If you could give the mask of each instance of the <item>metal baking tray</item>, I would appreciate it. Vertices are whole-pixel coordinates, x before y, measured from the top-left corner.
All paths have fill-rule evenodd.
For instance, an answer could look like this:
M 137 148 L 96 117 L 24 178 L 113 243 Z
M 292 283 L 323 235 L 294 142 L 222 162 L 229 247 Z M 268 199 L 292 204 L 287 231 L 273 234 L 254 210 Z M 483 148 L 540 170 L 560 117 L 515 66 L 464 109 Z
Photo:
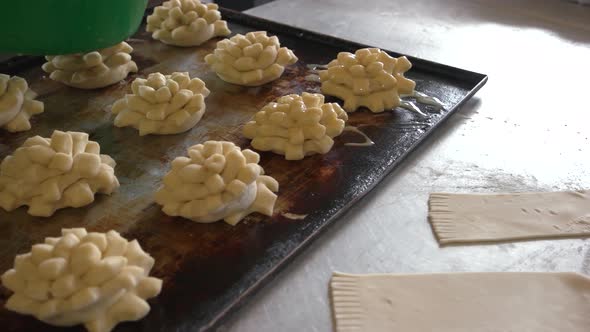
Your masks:
M 186 154 L 186 147 L 211 139 L 231 141 L 246 149 L 250 143 L 241 134 L 241 128 L 264 104 L 288 93 L 319 92 L 319 83 L 304 79 L 311 72 L 309 64 L 326 64 L 342 51 L 353 51 L 368 46 L 284 25 L 226 9 L 220 9 L 233 33 L 263 30 L 279 37 L 281 44 L 292 49 L 299 58 L 299 63 L 288 68 L 279 80 L 254 88 L 240 87 L 223 82 L 210 71 L 202 58 L 214 49 L 217 39 L 195 48 L 178 48 L 152 40 L 143 25 L 128 42 L 134 47 L 133 57 L 141 70 L 115 86 L 89 91 L 70 88 L 48 79 L 40 68 L 41 58 L 21 57 L 0 64 L 0 72 L 22 75 L 45 104 L 45 112 L 32 118 L 33 128 L 27 132 L 12 134 L 0 130 L 0 160 L 10 154 L 28 137 L 36 135 L 48 137 L 54 129 L 89 132 L 91 139 L 100 142 L 102 153 L 110 154 L 117 162 L 116 173 L 122 185 L 113 196 L 98 195 L 92 205 L 81 208 L 60 210 L 50 218 L 35 218 L 26 214 L 26 207 L 8 213 L 0 209 L 0 272 L 11 268 L 14 255 L 28 251 L 32 244 L 42 241 L 45 236 L 58 236 L 61 228 L 84 227 L 94 231 L 117 230 L 129 239 L 138 239 L 144 249 L 157 260 L 152 274 L 164 280 L 162 293 L 150 302 L 152 310 L 142 321 L 120 324 L 116 331 L 198 331 L 212 329 L 263 285 L 327 227 L 373 188 L 409 154 L 482 87 L 488 79 L 485 75 L 411 57 L 413 67 L 406 75 L 417 82 L 417 90 L 439 98 L 446 106 L 443 111 L 428 113 L 427 118 L 402 109 L 376 114 L 363 110 L 350 114 L 349 124 L 357 127 L 374 141 L 375 145 L 368 147 L 348 146 L 344 143 L 363 141 L 359 135 L 347 132 L 336 138 L 334 148 L 325 155 L 314 155 L 299 161 L 285 161 L 283 156 L 261 152 L 261 166 L 280 183 L 279 197 L 272 217 L 252 214 L 234 227 L 224 223 L 202 224 L 164 215 L 151 198 L 174 157 Z M 132 79 L 156 72 L 186 71 L 204 80 L 212 95 L 206 98 L 207 110 L 201 122 L 189 132 L 175 135 L 139 137 L 133 128 L 115 128 L 110 110 L 111 104 L 128 92 Z M 3 331 L 60 331 L 31 318 L 7 311 L 3 306 L 10 293 L 2 287 L 0 293 L 0 325 Z M 293 218 L 290 214 L 307 216 L 303 219 Z

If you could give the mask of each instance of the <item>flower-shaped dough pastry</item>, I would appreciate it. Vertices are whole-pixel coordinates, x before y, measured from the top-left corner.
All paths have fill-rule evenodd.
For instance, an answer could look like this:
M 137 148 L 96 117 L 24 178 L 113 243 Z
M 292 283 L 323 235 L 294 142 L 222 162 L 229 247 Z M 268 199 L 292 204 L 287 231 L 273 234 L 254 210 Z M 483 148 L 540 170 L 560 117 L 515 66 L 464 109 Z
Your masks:
M 68 55 L 46 56 L 47 62 L 41 67 L 45 72 L 50 73 L 50 78 L 69 86 L 84 89 L 92 89 L 104 87 L 114 84 L 126 78 L 130 72 L 137 72 L 138 68 L 135 62 L 131 60 L 131 53 L 134 49 L 129 45 L 125 41 L 111 47 L 84 54 L 74 54 Z
M 320 94 L 303 93 L 301 96 L 294 94 L 281 97 L 265 106 L 255 115 L 254 120 L 244 124 L 243 135 L 252 140 L 251 144 L 255 149 L 263 151 L 271 151 L 275 153 L 285 155 L 286 160 L 298 160 L 315 153 L 325 154 L 331 149 L 334 143 L 333 138 L 341 134 L 348 119 L 346 112 L 336 103 L 324 103 L 324 96 Z
M 263 168 L 259 165 L 259 155 L 255 152 L 248 149 L 242 150 L 231 142 L 219 141 L 209 141 L 193 146 L 188 149 L 188 157 L 179 157 L 172 161 L 172 170 L 165 175 L 162 186 L 155 195 L 156 202 L 163 206 L 163 212 L 171 216 L 180 216 L 197 222 L 208 223 L 224 219 L 229 224 L 234 225 L 250 213 L 258 212 L 268 216 L 272 216 L 277 195 L 273 193 L 278 191 L 278 182 L 270 176 L 265 176 Z
M 139 78 L 135 79 L 132 84 L 132 92 L 116 102 L 112 108 L 112 112 L 117 115 L 113 123 L 118 127 L 131 126 L 139 130 L 141 136 L 149 134 L 174 134 L 184 132 L 194 127 L 201 119 L 205 111 L 204 98 L 208 96 L 210 92 L 203 81 L 197 78 L 191 79 L 187 73 L 176 72 L 169 75 L 164 75 L 160 73 L 151 73 L 147 79 Z
M 165 2 L 160 6 L 155 7 L 153 14 L 147 17 L 147 31 L 152 33 L 152 37 L 167 44 L 179 46 L 197 46 L 205 42 L 214 37 L 221 36 L 228 36 L 231 32 L 227 26 L 226 21 L 221 20 L 221 16 L 218 10 L 218 5 L 213 3 L 203 4 L 198 0 L 171 0 Z
M 250 32 L 245 35 L 238 34 L 229 39 L 225 39 L 217 43 L 217 47 L 212 54 L 206 55 L 205 60 L 222 80 L 231 83 L 246 86 L 259 86 L 277 79 L 281 76 L 284 71 L 285 66 L 293 64 L 298 60 L 291 50 L 285 47 L 281 47 L 277 36 L 268 37 L 266 31 L 257 31 L 255 32 Z
M 160 293 L 162 281 L 148 275 L 154 264 L 154 259 L 144 251 L 136 240 L 129 242 L 117 232 L 112 230 L 106 233 L 88 232 L 83 228 L 62 229 L 62 237 L 47 237 L 43 243 L 33 245 L 30 252 L 16 256 L 13 268 L 5 272 L 1 277 L 3 285 L 13 292 L 6 304 L 7 309 L 26 315 L 31 315 L 48 324 L 59 326 L 70 326 L 83 324 L 89 332 L 110 332 L 119 322 L 140 320 L 151 310 L 145 299 L 154 297 Z
M 44 112 L 44 103 L 34 100 L 36 93 L 29 89 L 27 82 L 23 78 L 15 76 L 11 77 L 4 74 L 0 74 L 0 127 L 10 132 L 17 132 L 29 130 L 31 127 L 29 120 L 32 115 L 38 114 Z
M 353 112 L 358 108 L 363 106 L 374 112 L 380 112 L 397 107 L 400 103 L 400 94 L 411 94 L 415 86 L 415 82 L 404 77 L 404 73 L 411 68 L 411 64 L 405 56 L 394 58 L 378 48 L 366 48 L 357 50 L 354 54 L 346 52 L 340 52 L 335 60 L 331 61 L 328 65 L 328 70 L 319 71 L 322 93 L 340 98 L 344 101 L 344 109 L 348 112 Z
M 57 209 L 67 207 L 80 207 L 93 203 L 95 193 L 111 194 L 120 185 L 114 174 L 115 161 L 107 155 L 101 155 L 99 143 L 88 140 L 88 134 L 79 132 L 70 132 L 54 131 L 50 139 L 36 136 L 27 139 L 22 146 L 0 163 L 0 207 L 6 210 L 11 211 L 23 205 L 29 205 L 28 213 L 34 216 L 50 217 Z

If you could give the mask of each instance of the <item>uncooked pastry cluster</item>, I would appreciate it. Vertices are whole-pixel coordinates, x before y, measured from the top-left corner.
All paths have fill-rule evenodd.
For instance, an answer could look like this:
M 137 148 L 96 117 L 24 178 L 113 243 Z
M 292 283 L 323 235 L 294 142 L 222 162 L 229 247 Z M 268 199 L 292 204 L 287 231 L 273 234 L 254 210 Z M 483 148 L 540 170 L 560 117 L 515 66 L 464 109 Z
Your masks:
M 0 207 L 6 210 L 11 211 L 23 205 L 29 205 L 28 213 L 34 216 L 50 217 L 57 209 L 67 207 L 80 207 L 93 203 L 95 193 L 111 194 L 120 185 L 114 174 L 115 161 L 108 156 L 100 154 L 100 147 L 97 142 L 89 141 L 87 133 L 54 131 L 50 139 L 37 136 L 29 138 L 11 155 L 6 157 L 0 164 Z
M 164 75 L 160 73 L 151 73 L 147 79 L 139 78 L 135 79 L 132 84 L 132 93 L 117 101 L 112 108 L 112 112 L 117 115 L 113 123 L 118 127 L 131 126 L 139 130 L 141 136 L 149 134 L 175 134 L 189 130 L 199 122 L 206 110 L 204 99 L 210 92 L 203 81 L 197 78 L 190 78 L 188 73 L 175 72 L 170 75 Z
M 120 322 L 140 320 L 149 312 L 150 307 L 146 299 L 154 297 L 160 293 L 162 281 L 148 275 L 154 264 L 154 259 L 143 251 L 137 240 L 129 242 L 117 232 L 112 230 L 106 233 L 87 232 L 84 228 L 62 229 L 62 237 L 47 237 L 43 243 L 33 245 L 30 252 L 16 256 L 13 268 L 5 272 L 1 277 L 3 285 L 14 293 L 6 302 L 6 308 L 22 314 L 31 315 L 48 324 L 60 326 L 70 326 L 83 324 L 89 332 L 109 332 Z
M 68 55 L 46 56 L 47 61 L 42 67 L 45 72 L 50 73 L 50 78 L 69 86 L 84 89 L 92 89 L 104 87 L 114 84 L 126 78 L 129 73 L 138 71 L 137 65 L 131 58 L 130 54 L 134 49 L 124 41 L 111 47 L 84 54 L 74 54 Z
M 346 112 L 336 103 L 324 103 L 324 96 L 320 94 L 304 93 L 300 96 L 293 94 L 278 98 L 276 102 L 272 102 L 263 107 L 255 116 L 253 121 L 248 122 L 244 127 L 243 132 L 246 137 L 252 139 L 251 145 L 256 149 L 263 151 L 271 151 L 275 153 L 285 155 L 286 160 L 299 160 L 308 155 L 316 153 L 325 154 L 331 149 L 334 143 L 333 138 L 341 134 L 348 119 Z
M 29 130 L 31 126 L 29 119 L 34 115 L 44 112 L 44 103 L 34 100 L 37 94 L 30 89 L 25 79 L 15 76 L 11 77 L 8 75 L 0 74 L 0 127 L 10 132 L 17 132 Z
M 206 55 L 205 60 L 213 69 L 222 80 L 230 83 L 247 86 L 259 86 L 277 79 L 283 74 L 285 66 L 293 64 L 298 60 L 291 50 L 285 47 L 281 47 L 277 36 L 268 37 L 266 31 L 257 31 L 255 32 L 250 32 L 245 35 L 237 34 L 229 39 L 225 39 L 217 43 L 217 47 L 212 54 Z
M 272 216 L 277 195 L 273 193 L 278 191 L 278 182 L 270 176 L 265 176 L 263 168 L 259 165 L 259 155 L 255 152 L 248 149 L 244 150 L 230 142 L 220 141 L 208 141 L 203 144 L 194 145 L 188 149 L 188 157 L 178 157 L 172 163 L 172 170 L 163 178 L 163 185 L 157 192 L 155 196 L 156 202 L 163 206 L 163 212 L 171 216 L 180 216 L 198 222 L 206 223 L 224 219 L 229 224 L 234 225 L 247 215 L 253 212 L 258 212 L 268 216 Z
M 404 77 L 404 73 L 411 68 L 411 64 L 405 56 L 394 58 L 378 48 L 366 48 L 357 50 L 354 54 L 347 52 L 340 52 L 335 60 L 331 61 L 328 65 L 328 69 L 319 72 L 321 84 L 321 91 L 326 95 L 336 96 L 344 101 L 344 109 L 348 112 L 353 112 L 360 107 L 364 106 L 373 112 L 381 112 L 395 108 L 400 104 L 400 94 L 411 94 L 415 86 L 415 82 Z
M 167 44 L 179 46 L 197 46 L 205 42 L 214 37 L 221 36 L 228 36 L 231 32 L 227 26 L 226 21 L 221 20 L 221 16 L 218 10 L 218 5 L 213 3 L 203 4 L 198 0 L 170 0 L 155 8 L 153 14 L 147 17 L 147 31 L 152 33 L 152 37 Z

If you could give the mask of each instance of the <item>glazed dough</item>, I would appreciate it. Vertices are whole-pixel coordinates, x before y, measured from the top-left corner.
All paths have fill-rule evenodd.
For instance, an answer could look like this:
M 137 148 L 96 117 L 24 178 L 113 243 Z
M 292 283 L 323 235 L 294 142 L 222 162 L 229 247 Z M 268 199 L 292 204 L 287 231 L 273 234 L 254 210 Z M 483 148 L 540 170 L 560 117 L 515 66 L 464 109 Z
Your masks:
M 35 136 L 27 139 L 22 146 L 0 163 L 0 207 L 7 211 L 11 211 L 23 205 L 29 205 L 28 213 L 34 216 L 50 217 L 57 209 L 68 207 L 82 207 L 93 202 L 95 193 L 111 194 L 120 185 L 114 174 L 115 161 L 108 156 L 100 154 L 100 147 L 98 143 L 88 140 L 88 134 L 79 132 L 64 132 L 55 130 L 50 138 Z
M 197 78 L 190 79 L 188 72 L 181 73 L 177 72 L 166 76 L 160 73 L 151 73 L 147 79 L 139 78 L 135 79 L 132 84 L 132 93 L 117 101 L 112 107 L 112 111 L 116 116 L 114 123 L 117 127 L 131 126 L 139 130 L 140 136 L 151 134 L 174 134 L 184 132 L 194 127 L 200 120 L 205 112 L 205 105 L 204 98 L 208 96 L 210 92 L 205 86 L 204 82 Z
M 69 86 L 84 89 L 92 89 L 105 87 L 116 83 L 126 78 L 130 72 L 137 72 L 138 68 L 135 62 L 131 60 L 131 53 L 134 49 L 129 45 L 125 41 L 111 47 L 84 54 L 74 54 L 68 55 L 46 56 L 47 62 L 42 67 L 44 71 L 50 74 L 50 78 Z
M 156 192 L 155 199 L 158 204 L 163 205 L 163 212 L 171 216 L 180 216 L 197 222 L 208 223 L 224 219 L 229 224 L 234 225 L 250 213 L 258 212 L 268 216 L 272 216 L 277 195 L 273 193 L 278 191 L 278 182 L 270 176 L 265 176 L 263 168 L 258 165 L 260 155 L 250 150 L 242 150 L 231 142 L 219 141 L 209 141 L 188 148 L 188 157 L 178 157 L 172 163 L 172 168 L 163 179 L 163 186 Z
M 385 331 L 422 332 L 426 331 L 447 332 L 565 331 L 572 332 L 587 332 L 590 325 L 590 278 L 576 273 L 529 273 L 499 272 L 495 273 L 457 273 L 394 275 L 351 275 L 335 273 L 330 283 L 333 311 L 336 331 L 367 331 L 376 332 Z
M 346 112 L 336 103 L 324 103 L 324 96 L 320 94 L 304 93 L 300 96 L 293 94 L 281 97 L 265 106 L 255 115 L 254 120 L 249 122 L 244 126 L 243 133 L 246 137 L 252 139 L 252 145 L 255 149 L 263 151 L 272 151 L 278 154 L 285 155 L 286 160 L 301 160 L 307 155 L 318 153 L 323 154 L 329 152 L 334 143 L 333 138 L 341 134 L 348 119 Z
M 87 232 L 84 228 L 62 229 L 62 237 L 47 237 L 44 243 L 33 245 L 30 252 L 16 256 L 13 268 L 5 272 L 1 277 L 3 285 L 14 293 L 6 303 L 6 308 L 21 314 L 31 315 L 48 324 L 59 326 L 70 326 L 83 324 L 89 332 L 109 332 L 120 322 L 140 320 L 151 310 L 146 299 L 158 296 L 163 282 L 159 279 L 148 276 L 154 264 L 154 259 L 143 251 L 137 240 L 129 242 L 117 232 L 112 230 L 106 233 Z
M 266 31 L 248 32 L 245 36 L 240 34 L 234 36 L 229 39 L 225 39 L 217 43 L 217 47 L 213 53 L 206 56 L 205 60 L 222 80 L 231 83 L 246 86 L 259 86 L 277 79 L 283 74 L 285 66 L 293 64 L 299 59 L 287 47 L 281 47 L 277 36 L 268 37 Z
M 458 194 L 436 193 L 431 194 L 429 201 L 429 220 L 438 239 L 441 244 L 475 242 L 481 242 L 566 237 L 585 237 L 590 236 L 590 191 L 570 191 L 564 192 L 497 194 Z
M 357 50 L 354 54 L 347 52 L 340 52 L 335 60 L 329 62 L 327 70 L 319 71 L 322 93 L 340 98 L 344 101 L 344 109 L 348 112 L 353 112 L 363 106 L 375 113 L 393 109 L 401 104 L 399 94 L 412 94 L 415 86 L 415 82 L 404 77 L 404 73 L 411 68 L 411 64 L 405 56 L 394 58 L 378 48 L 365 48 Z
M 153 14 L 147 17 L 147 31 L 152 32 L 152 37 L 167 44 L 179 46 L 197 46 L 205 42 L 214 37 L 221 36 L 228 36 L 231 32 L 227 26 L 226 21 L 221 20 L 221 16 L 218 10 L 218 5 L 213 3 L 203 4 L 198 0 L 171 0 L 165 2 L 160 6 L 155 7 Z
M 17 76 L 10 77 L 10 75 L 0 74 L 0 127 L 10 132 L 16 132 L 25 131 L 31 129 L 31 125 L 29 121 L 32 115 L 41 114 L 44 110 L 44 103 L 34 100 L 37 94 L 30 89 L 25 79 Z

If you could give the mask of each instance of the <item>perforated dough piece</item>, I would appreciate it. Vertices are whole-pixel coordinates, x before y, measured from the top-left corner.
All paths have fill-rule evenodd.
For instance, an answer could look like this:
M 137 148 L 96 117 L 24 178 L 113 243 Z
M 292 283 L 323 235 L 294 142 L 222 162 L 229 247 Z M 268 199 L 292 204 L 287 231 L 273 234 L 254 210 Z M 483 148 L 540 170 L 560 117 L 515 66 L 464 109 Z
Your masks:
M 205 60 L 222 80 L 234 84 L 246 86 L 259 86 L 277 79 L 283 74 L 285 66 L 296 63 L 298 59 L 291 50 L 285 47 L 281 47 L 277 36 L 268 37 L 266 31 L 257 31 L 255 32 L 250 32 L 245 35 L 238 34 L 228 39 L 225 39 L 217 43 L 217 47 L 212 54 L 206 55 Z
M 255 116 L 253 120 L 245 124 L 243 131 L 244 136 L 252 140 L 251 144 L 256 149 L 262 151 L 272 151 L 278 154 L 285 155 L 286 160 L 299 160 L 308 155 L 319 153 L 324 154 L 330 151 L 334 143 L 333 138 L 341 134 L 348 119 L 346 112 L 336 103 L 324 103 L 324 96 L 320 94 L 304 93 L 300 95 L 292 94 L 278 98 L 276 102 L 272 102 L 263 107 Z
M 62 237 L 47 237 L 43 243 L 33 245 L 30 252 L 16 256 L 13 268 L 5 272 L 1 277 L 3 286 L 14 292 L 5 304 L 7 309 L 25 315 L 31 315 L 48 324 L 59 326 L 71 326 L 83 324 L 89 332 L 110 332 L 119 322 L 140 320 L 149 312 L 150 307 L 146 300 L 159 295 L 163 280 L 148 276 L 154 264 L 154 259 L 142 249 L 137 240 L 128 241 L 117 232 L 112 230 L 106 233 L 88 232 L 83 228 L 62 229 Z
M 525 240 L 545 238 L 574 237 L 590 237 L 590 191 L 580 191 L 482 194 L 466 194 L 434 193 L 430 195 L 429 204 L 429 220 L 438 239 L 441 244 L 517 240 Z
M 132 93 L 127 95 L 113 104 L 112 111 L 116 116 L 114 123 L 117 127 L 131 126 L 139 130 L 140 136 L 151 134 L 174 134 L 184 132 L 194 127 L 201 120 L 206 108 L 204 100 L 210 93 L 203 81 L 197 78 L 190 78 L 188 73 L 175 72 L 170 75 L 164 75 L 160 73 L 151 73 L 147 79 L 139 78 L 135 79 L 132 84 Z
M 198 0 L 172 0 L 164 2 L 161 6 L 155 7 L 153 14 L 147 17 L 147 31 L 152 33 L 153 38 L 167 44 L 178 46 L 198 46 L 212 38 L 220 36 L 227 36 L 232 32 L 228 29 L 226 21 L 221 20 L 221 15 L 218 10 L 218 5 L 213 3 L 203 4 Z
M 495 273 L 456 273 L 393 275 L 378 274 L 374 275 L 354 275 L 335 273 L 330 283 L 335 331 L 359 331 L 383 332 L 388 331 L 421 332 L 426 331 L 449 332 L 565 331 L 572 332 L 587 332 L 590 325 L 590 278 L 574 273 L 499 272 Z
M 188 157 L 178 157 L 172 163 L 172 168 L 164 177 L 163 184 L 156 193 L 155 198 L 156 202 L 163 206 L 163 212 L 171 216 L 180 216 L 197 222 L 206 223 L 222 220 L 233 226 L 250 213 L 258 212 L 268 216 L 272 216 L 277 195 L 278 183 L 274 178 L 264 175 L 264 170 L 259 164 L 259 155 L 255 152 L 248 149 L 242 150 L 232 142 L 218 141 L 209 141 L 188 148 Z
M 37 136 L 29 138 L 11 155 L 6 157 L 0 164 L 0 207 L 7 211 L 11 211 L 23 205 L 29 205 L 28 213 L 34 216 L 50 217 L 57 209 L 67 207 L 80 207 L 93 203 L 95 193 L 111 194 L 120 185 L 114 173 L 115 161 L 107 155 L 101 155 L 99 143 L 88 140 L 88 134 L 79 132 L 64 132 L 55 130 L 50 139 Z
M 130 54 L 134 49 L 124 41 L 111 47 L 83 54 L 60 55 L 54 56 L 46 56 L 47 62 L 41 67 L 44 71 L 50 74 L 50 78 L 69 86 L 84 89 L 92 89 L 105 87 L 116 83 L 126 78 L 129 73 L 138 71 L 137 65 L 132 59 Z
M 31 129 L 31 125 L 29 119 L 34 115 L 44 112 L 44 103 L 34 100 L 37 94 L 30 89 L 25 79 L 17 76 L 11 76 L 0 73 L 0 127 L 10 132 L 16 132 L 25 131 Z
M 328 70 L 319 71 L 322 93 L 340 98 L 344 101 L 344 109 L 348 112 L 353 112 L 360 107 L 366 107 L 373 112 L 380 112 L 393 109 L 401 104 L 399 94 L 411 94 L 414 90 L 415 82 L 404 77 L 404 73 L 410 69 L 412 65 L 406 57 L 393 58 L 385 52 L 376 48 L 365 48 L 357 50 L 354 54 L 347 52 L 340 52 L 335 60 L 331 61 L 328 65 Z

